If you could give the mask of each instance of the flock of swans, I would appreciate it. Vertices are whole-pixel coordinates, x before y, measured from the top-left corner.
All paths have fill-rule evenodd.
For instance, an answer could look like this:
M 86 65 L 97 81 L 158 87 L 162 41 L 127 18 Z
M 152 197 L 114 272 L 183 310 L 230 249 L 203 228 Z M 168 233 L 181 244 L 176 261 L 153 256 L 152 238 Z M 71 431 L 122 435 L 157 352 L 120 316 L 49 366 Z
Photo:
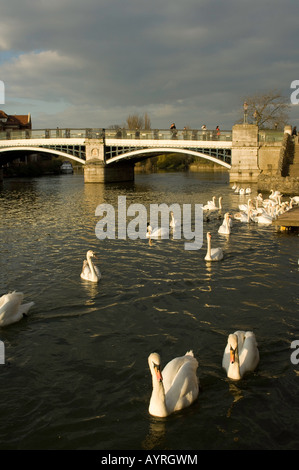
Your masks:
M 198 397 L 200 387 L 197 375 L 198 362 L 192 351 L 188 351 L 184 356 L 173 358 L 161 371 L 161 360 L 159 354 L 155 353 L 149 354 L 148 363 L 152 378 L 152 392 L 149 405 L 149 413 L 154 416 L 165 417 L 192 404 Z M 239 380 L 248 372 L 255 370 L 259 362 L 259 351 L 254 333 L 250 331 L 236 331 L 228 336 L 227 344 L 223 352 L 222 366 L 226 371 L 227 377 L 234 380 Z M 272 191 L 268 199 L 263 199 L 261 194 L 248 200 L 247 204 L 239 205 L 240 211 L 234 215 L 234 219 L 248 223 L 252 221 L 259 223 L 268 223 L 276 215 L 292 207 L 292 204 L 299 204 L 299 196 L 292 197 L 290 203 L 281 203 L 282 194 Z M 11 292 L 0 297 L 0 328 L 17 322 L 26 315 L 35 302 L 23 303 L 24 295 L 20 292 Z M 96 256 L 92 250 L 88 250 L 82 267 L 81 278 L 90 282 L 97 283 L 101 278 L 101 273 L 99 269 L 92 261 Z M 223 253 L 221 248 L 211 248 L 211 233 L 207 231 L 207 252 L 204 260 L 209 261 L 219 261 L 223 259 Z M 218 230 L 219 234 L 229 235 L 233 224 L 230 212 L 225 212 L 223 221 Z M 218 201 L 218 207 L 216 203 L 216 196 L 203 207 L 203 210 L 211 212 L 222 208 L 222 196 Z M 147 234 L 148 239 L 161 237 L 164 228 L 153 229 L 149 224 Z M 172 214 L 170 225 L 174 229 L 176 222 Z M 239 194 L 248 194 L 249 190 L 242 192 L 238 189 Z
M 196 374 L 198 363 L 191 350 L 184 355 L 171 360 L 161 372 L 161 360 L 159 354 L 153 352 L 148 358 L 149 367 L 152 377 L 152 393 L 149 406 L 149 413 L 158 417 L 163 417 L 189 406 L 197 399 L 199 392 L 199 381 Z M 222 366 L 226 371 L 227 377 L 234 380 L 240 380 L 246 373 L 254 371 L 259 363 L 260 357 L 255 334 L 251 331 L 237 331 L 229 335 L 222 359 Z M 255 198 L 249 198 L 247 204 L 239 204 L 239 211 L 233 215 L 234 219 L 246 223 L 255 222 L 261 224 L 271 224 L 274 217 L 292 208 L 293 204 L 299 204 L 299 196 L 291 197 L 290 202 L 281 202 L 282 194 L 278 191 L 271 190 L 268 200 L 263 198 L 261 193 Z M 211 248 L 211 233 L 207 231 L 207 252 L 204 260 L 209 261 L 219 261 L 223 259 L 223 250 L 219 247 Z M 230 235 L 233 224 L 231 214 L 226 212 L 218 229 L 219 234 Z M 222 209 L 222 196 L 218 200 L 217 206 L 215 196 L 202 207 L 204 211 L 210 212 Z M 251 188 L 244 189 L 233 186 L 234 191 L 240 195 L 251 194 Z

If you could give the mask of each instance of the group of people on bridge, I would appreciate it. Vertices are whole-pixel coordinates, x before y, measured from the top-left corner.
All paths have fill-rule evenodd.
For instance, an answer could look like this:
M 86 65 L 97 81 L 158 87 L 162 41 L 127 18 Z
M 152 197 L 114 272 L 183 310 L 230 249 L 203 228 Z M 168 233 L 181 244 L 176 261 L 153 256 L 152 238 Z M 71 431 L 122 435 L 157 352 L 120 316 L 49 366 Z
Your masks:
M 220 130 L 219 125 L 217 125 L 215 130 L 211 131 L 207 129 L 206 125 L 205 124 L 201 126 L 202 134 L 201 132 L 200 140 L 210 140 L 212 137 L 212 140 L 217 140 L 219 139 L 221 134 Z M 185 126 L 183 130 L 183 135 L 184 139 L 189 140 L 191 134 L 191 140 L 198 140 L 198 130 L 192 130 Z M 172 139 L 176 139 L 177 137 L 178 131 L 176 127 L 175 123 L 171 123 L 170 130 L 172 135 Z

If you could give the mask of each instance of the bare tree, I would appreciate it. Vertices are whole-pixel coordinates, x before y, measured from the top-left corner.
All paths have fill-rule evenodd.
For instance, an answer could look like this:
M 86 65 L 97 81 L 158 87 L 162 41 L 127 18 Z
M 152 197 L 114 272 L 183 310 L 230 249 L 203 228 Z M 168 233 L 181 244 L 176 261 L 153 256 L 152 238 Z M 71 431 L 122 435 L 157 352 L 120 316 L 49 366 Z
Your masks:
M 247 117 L 248 115 L 248 123 L 256 123 L 261 128 L 273 128 L 282 129 L 288 120 L 290 106 L 289 102 L 289 98 L 284 97 L 280 91 L 276 90 L 269 90 L 268 92 L 260 93 L 251 96 L 247 96 L 244 101 L 248 106 Z
M 144 124 L 144 120 L 142 116 L 135 114 L 131 115 L 129 115 L 126 120 L 126 122 L 128 129 L 142 129 Z
M 151 129 L 151 122 L 148 114 L 146 112 L 144 115 L 144 129 L 147 130 Z
M 147 113 L 146 112 L 143 116 L 136 114 L 129 115 L 126 120 L 126 122 L 128 129 L 149 129 L 151 128 L 151 124 L 150 119 Z

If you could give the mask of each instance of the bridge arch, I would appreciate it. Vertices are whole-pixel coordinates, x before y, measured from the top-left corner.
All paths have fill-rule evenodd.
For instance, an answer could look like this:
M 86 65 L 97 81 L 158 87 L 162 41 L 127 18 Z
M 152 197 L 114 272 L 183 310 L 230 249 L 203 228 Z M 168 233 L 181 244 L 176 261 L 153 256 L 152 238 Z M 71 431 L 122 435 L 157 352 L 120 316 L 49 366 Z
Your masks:
M 48 153 L 54 155 L 61 156 L 78 162 L 84 165 L 86 161 L 80 158 L 66 152 L 64 152 L 50 148 L 45 147 L 23 146 L 16 146 L 14 147 L 6 147 L 0 148 L 0 154 L 8 152 L 25 151 L 40 153 Z M 1 162 L 1 155 L 0 157 L 0 164 Z
M 159 155 L 167 153 L 177 153 L 186 154 L 202 158 L 213 162 L 223 166 L 228 169 L 231 169 L 231 165 L 224 161 L 206 154 L 197 151 L 186 149 L 170 147 L 163 147 L 159 148 L 155 147 L 156 148 L 151 148 L 141 149 L 130 151 L 112 158 L 105 161 L 107 165 L 122 161 L 123 160 L 132 159 L 136 159 L 136 161 L 140 160 L 140 157 L 144 157 L 145 155 L 152 156 Z

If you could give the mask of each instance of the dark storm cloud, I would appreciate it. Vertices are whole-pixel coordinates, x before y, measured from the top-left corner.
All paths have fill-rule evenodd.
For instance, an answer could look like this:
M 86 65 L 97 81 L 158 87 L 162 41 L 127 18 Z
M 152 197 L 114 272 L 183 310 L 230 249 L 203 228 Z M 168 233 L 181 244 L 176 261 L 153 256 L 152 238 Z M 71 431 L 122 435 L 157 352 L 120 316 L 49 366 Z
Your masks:
M 63 125 L 64 118 L 71 126 L 82 125 L 82 115 L 86 126 L 101 122 L 102 126 L 124 122 L 127 114 L 149 112 L 153 126 L 168 127 L 169 121 L 176 120 L 178 126 L 188 125 L 195 127 L 201 125 L 203 121 L 212 126 L 216 119 L 222 127 L 229 127 L 235 122 L 244 97 L 248 94 L 274 88 L 282 89 L 288 94 L 291 81 L 299 78 L 297 71 L 298 14 L 295 1 L 289 0 L 282 2 L 265 0 L 255 1 L 229 0 L 225 2 L 210 0 L 150 0 L 97 0 L 56 0 L 49 2 L 42 0 L 3 0 L 1 7 L 0 47 L 3 52 L 0 62 L 0 79 L 6 83 L 8 111 L 19 113 L 17 106 L 26 108 L 41 125 Z

